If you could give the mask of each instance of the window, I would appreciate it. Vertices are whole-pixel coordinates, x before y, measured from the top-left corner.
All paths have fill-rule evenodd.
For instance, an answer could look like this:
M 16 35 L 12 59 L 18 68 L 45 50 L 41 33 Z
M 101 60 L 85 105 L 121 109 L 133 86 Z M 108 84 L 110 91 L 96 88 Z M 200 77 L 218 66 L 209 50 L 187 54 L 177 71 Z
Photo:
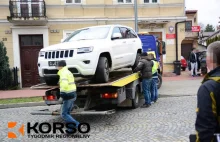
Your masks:
M 132 3 L 132 0 L 118 0 L 118 3 Z
M 129 35 L 130 33 L 130 38 L 137 38 L 137 37 L 136 33 L 132 30 L 130 29 Z
M 116 26 L 113 30 L 112 35 L 112 37 L 114 33 L 120 33 L 121 35 L 121 32 L 119 28 L 117 27 Z
M 146 3 L 159 3 L 159 0 L 143 0 L 145 4 Z
M 110 28 L 111 27 L 92 27 L 94 28 L 89 28 L 78 30 L 72 33 L 69 37 L 64 40 L 64 42 L 69 42 L 79 40 L 88 40 L 99 39 L 103 39 L 107 38 Z
M 66 0 L 66 3 L 70 4 L 73 3 L 78 4 L 82 3 L 82 0 Z
M 195 16 L 194 21 L 195 24 L 197 22 L 197 18 Z
M 185 24 L 185 31 L 191 31 L 192 27 L 192 21 L 187 21 Z
M 122 37 L 125 38 L 130 38 L 130 33 L 129 35 L 130 32 L 127 28 L 123 27 L 120 28 L 122 35 Z

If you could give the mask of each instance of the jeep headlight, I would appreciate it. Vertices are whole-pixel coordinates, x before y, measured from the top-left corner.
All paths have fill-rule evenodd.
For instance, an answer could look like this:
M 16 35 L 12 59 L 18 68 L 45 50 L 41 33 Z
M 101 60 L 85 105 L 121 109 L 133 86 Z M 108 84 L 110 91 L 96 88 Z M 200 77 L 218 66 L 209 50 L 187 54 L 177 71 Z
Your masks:
M 77 51 L 78 54 L 83 53 L 88 53 L 93 51 L 93 47 L 81 47 L 83 48 L 78 48 Z
M 39 57 L 44 57 L 45 56 L 45 52 L 41 51 L 39 53 Z

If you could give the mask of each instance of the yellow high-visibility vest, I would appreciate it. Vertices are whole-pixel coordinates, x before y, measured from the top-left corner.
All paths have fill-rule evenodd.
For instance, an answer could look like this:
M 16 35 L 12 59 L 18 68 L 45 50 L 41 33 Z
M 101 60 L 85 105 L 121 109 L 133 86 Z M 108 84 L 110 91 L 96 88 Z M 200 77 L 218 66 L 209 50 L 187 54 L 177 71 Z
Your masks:
M 76 87 L 75 80 L 73 74 L 69 71 L 67 67 L 63 67 L 62 69 L 58 71 L 58 75 L 60 76 L 60 81 L 59 79 L 60 85 L 60 92 L 65 93 L 69 93 L 74 92 L 76 91 Z
M 152 68 L 152 74 L 156 73 L 158 68 L 158 63 L 156 61 L 152 60 L 154 64 Z

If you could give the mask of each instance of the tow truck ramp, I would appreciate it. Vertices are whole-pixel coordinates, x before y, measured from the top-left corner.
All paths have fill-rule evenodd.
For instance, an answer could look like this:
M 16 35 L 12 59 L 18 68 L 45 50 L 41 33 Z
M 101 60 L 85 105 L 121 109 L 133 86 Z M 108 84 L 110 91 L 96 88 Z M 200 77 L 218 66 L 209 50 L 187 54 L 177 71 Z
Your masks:
M 141 83 L 139 79 L 139 73 L 132 73 L 132 71 L 120 71 L 116 72 L 112 72 L 110 75 L 109 83 L 94 83 L 90 80 L 80 78 L 75 80 L 77 88 L 77 98 L 74 104 L 78 105 L 71 113 L 73 115 L 110 115 L 116 113 L 115 108 L 119 106 L 128 106 L 136 109 L 139 105 L 139 95 L 142 89 L 141 87 Z M 48 86 L 44 84 L 39 84 L 31 87 L 31 89 L 46 89 L 45 93 L 44 100 L 47 105 L 58 105 L 62 104 L 62 99 L 59 95 L 59 86 Z M 60 115 L 60 110 L 51 111 L 48 109 L 36 111 L 31 112 L 32 115 Z M 96 107 L 100 107 L 104 106 L 103 109 L 96 109 Z

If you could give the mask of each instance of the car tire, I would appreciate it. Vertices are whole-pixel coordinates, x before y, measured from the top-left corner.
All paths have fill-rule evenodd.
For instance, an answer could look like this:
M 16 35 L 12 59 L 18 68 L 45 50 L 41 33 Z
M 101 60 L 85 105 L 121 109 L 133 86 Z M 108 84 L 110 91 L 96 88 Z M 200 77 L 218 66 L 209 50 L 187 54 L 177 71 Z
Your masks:
M 95 82 L 98 83 L 107 83 L 109 80 L 109 71 L 110 73 L 108 59 L 105 57 L 100 57 L 98 63 L 95 75 Z
M 53 86 L 58 84 L 59 78 L 44 78 L 45 81 L 48 86 Z
M 136 87 L 134 99 L 132 99 L 132 109 L 135 109 L 139 107 L 140 99 L 140 91 L 137 85 Z
M 182 70 L 185 71 L 186 69 L 186 67 L 182 67 Z
M 162 84 L 162 78 L 161 74 L 158 74 L 158 80 L 157 87 L 159 90 Z
M 134 65 L 132 66 L 132 70 L 134 70 L 137 66 L 139 62 L 139 61 L 141 58 L 141 57 L 140 53 L 137 53 Z

